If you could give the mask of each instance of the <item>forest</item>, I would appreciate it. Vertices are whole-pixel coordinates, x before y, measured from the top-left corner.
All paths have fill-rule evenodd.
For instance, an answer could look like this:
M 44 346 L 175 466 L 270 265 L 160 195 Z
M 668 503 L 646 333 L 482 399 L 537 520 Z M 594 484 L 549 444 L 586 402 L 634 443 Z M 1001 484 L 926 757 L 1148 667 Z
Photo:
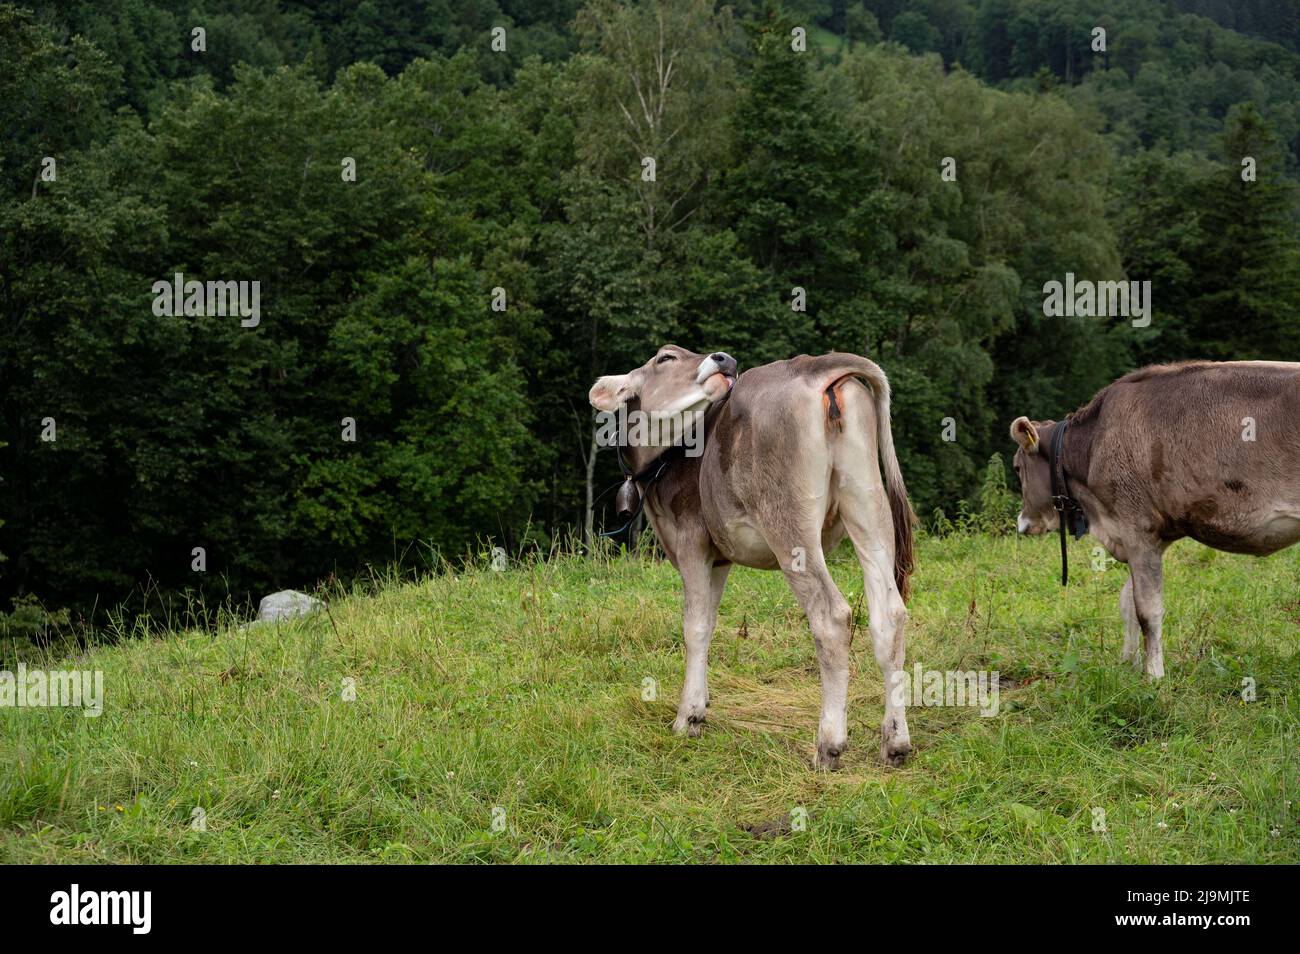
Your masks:
M 639 366 L 663 343 L 729 351 L 744 368 L 804 353 L 846 350 L 875 359 L 892 379 L 895 441 L 915 510 L 932 530 L 978 508 L 985 485 L 1005 479 L 1010 419 L 1064 415 L 1123 372 L 1148 363 L 1197 358 L 1298 360 L 1300 338 L 1300 0 L 808 0 L 796 2 L 432 0 L 76 0 L 0 4 L 0 617 L 13 636 L 197 596 L 212 605 L 388 566 L 462 559 L 498 545 L 511 554 L 592 538 L 615 518 L 587 501 L 619 476 L 613 453 L 594 447 L 587 391 L 595 376 Z M 1045 314 L 1044 285 L 1066 278 L 1150 282 L 1150 321 Z M 154 285 L 180 275 L 200 282 L 259 283 L 260 317 L 156 312 Z

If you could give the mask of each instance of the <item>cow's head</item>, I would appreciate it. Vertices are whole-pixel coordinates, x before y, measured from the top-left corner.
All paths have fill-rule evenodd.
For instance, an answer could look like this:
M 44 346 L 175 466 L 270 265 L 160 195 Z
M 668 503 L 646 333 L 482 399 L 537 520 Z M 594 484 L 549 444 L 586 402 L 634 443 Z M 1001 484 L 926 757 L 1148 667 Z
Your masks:
M 644 365 L 626 374 L 604 376 L 598 379 L 589 392 L 589 402 L 599 411 L 614 412 L 622 405 L 635 400 L 640 411 L 662 417 L 686 416 L 705 409 L 725 397 L 735 379 L 737 364 L 734 358 L 724 352 L 700 355 L 675 345 L 665 345 Z
M 1013 464 L 1021 486 L 1022 505 L 1017 524 L 1018 532 L 1034 535 L 1058 529 L 1059 516 L 1053 505 L 1051 486 L 1051 473 L 1046 442 L 1054 421 L 1034 422 L 1021 415 L 1011 424 L 1011 435 L 1018 445 Z

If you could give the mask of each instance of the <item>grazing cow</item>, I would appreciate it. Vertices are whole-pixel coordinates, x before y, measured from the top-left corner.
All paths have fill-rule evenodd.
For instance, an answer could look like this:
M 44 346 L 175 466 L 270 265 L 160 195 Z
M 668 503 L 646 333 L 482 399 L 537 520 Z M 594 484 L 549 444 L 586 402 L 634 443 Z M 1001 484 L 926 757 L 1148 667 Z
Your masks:
M 874 654 L 886 682 L 880 753 L 886 763 L 900 766 L 911 750 L 904 706 L 894 689 L 895 673 L 904 669 L 905 602 L 912 559 L 912 512 L 895 454 L 890 426 L 890 391 L 885 373 L 871 360 L 845 353 L 798 357 L 751 369 L 735 378 L 736 361 L 722 351 L 705 356 L 668 344 L 644 365 L 626 374 L 601 377 L 589 391 L 591 405 L 603 412 L 625 409 L 654 415 L 704 413 L 704 448 L 698 457 L 653 446 L 626 447 L 625 473 L 644 490 L 644 507 L 657 537 L 683 579 L 686 674 L 673 731 L 697 736 L 708 706 L 707 655 L 725 582 L 732 563 L 766 569 L 780 568 L 810 622 L 821 672 L 823 703 L 817 738 L 816 766 L 834 770 L 847 743 L 846 705 L 852 610 L 830 576 L 824 556 L 848 533 L 864 573 Z
M 1018 531 L 1031 534 L 1060 529 L 1060 516 L 1093 534 L 1116 560 L 1129 564 L 1131 574 L 1120 595 L 1120 609 L 1124 624 L 1124 659 L 1138 664 L 1140 634 L 1145 637 L 1145 674 L 1152 679 L 1163 677 L 1162 627 L 1162 555 L 1171 542 L 1187 536 L 1215 549 L 1263 556 L 1300 541 L 1300 363 L 1266 362 L 1192 362 L 1143 368 L 1119 379 L 1062 422 L 1032 422 L 1022 415 L 1011 424 L 1011 435 L 1019 446 L 1014 459 L 1023 494 Z

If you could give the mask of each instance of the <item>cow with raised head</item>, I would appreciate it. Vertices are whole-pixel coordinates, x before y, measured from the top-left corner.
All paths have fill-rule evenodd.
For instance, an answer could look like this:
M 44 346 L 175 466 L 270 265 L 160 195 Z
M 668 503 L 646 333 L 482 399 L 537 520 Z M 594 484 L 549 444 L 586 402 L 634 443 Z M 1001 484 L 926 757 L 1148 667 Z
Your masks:
M 590 390 L 589 400 L 598 411 L 666 415 L 703 414 L 704 442 L 698 457 L 657 446 L 628 446 L 623 450 L 625 470 L 642 490 L 649 522 L 683 582 L 686 675 L 673 729 L 679 734 L 698 735 L 708 706 L 707 658 L 725 582 L 732 564 L 781 570 L 809 620 L 820 668 L 823 698 L 814 764 L 834 770 L 847 743 L 846 708 L 853 613 L 827 569 L 826 556 L 847 534 L 853 542 L 864 576 L 874 654 L 886 683 L 880 754 L 885 763 L 900 765 L 912 749 L 901 692 L 892 691 L 904 665 L 905 601 L 911 569 L 913 516 L 896 458 L 890 426 L 890 391 L 885 373 L 871 360 L 845 353 L 798 357 L 750 369 L 736 377 L 736 361 L 723 351 L 704 355 L 667 344 L 642 366 L 628 373 L 601 377 Z
M 1139 664 L 1139 636 L 1144 638 L 1145 674 L 1154 679 L 1164 675 L 1162 639 L 1163 601 L 1162 555 L 1170 543 L 1187 536 L 1215 549 L 1264 556 L 1300 541 L 1300 364 L 1262 361 L 1224 362 L 1196 361 L 1145 368 L 1128 374 L 1099 392 L 1090 403 L 1061 422 L 1015 419 L 1010 434 L 1019 446 L 1013 461 L 1023 492 L 1018 531 L 1033 534 L 1059 530 L 1062 512 L 1079 532 L 1086 528 L 1115 559 L 1128 564 L 1131 572 L 1120 596 L 1125 660 Z

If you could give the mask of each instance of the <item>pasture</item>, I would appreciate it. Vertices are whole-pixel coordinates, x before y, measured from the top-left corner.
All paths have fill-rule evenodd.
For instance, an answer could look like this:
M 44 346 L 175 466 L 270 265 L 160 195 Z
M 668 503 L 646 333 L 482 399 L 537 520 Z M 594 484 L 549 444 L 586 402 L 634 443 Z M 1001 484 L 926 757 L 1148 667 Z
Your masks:
M 820 689 L 810 634 L 781 575 L 736 568 L 729 583 L 711 656 L 709 721 L 700 739 L 669 734 L 682 677 L 679 580 L 670 565 L 650 559 L 578 557 L 433 575 L 408 583 L 383 579 L 334 598 L 329 612 L 291 623 L 131 639 L 71 656 L 8 644 L 1 664 L 103 670 L 107 698 L 98 719 L 72 710 L 0 709 L 0 860 L 7 862 L 281 863 L 458 862 L 1300 862 L 1297 704 L 1300 671 L 1300 547 L 1260 562 L 1179 542 L 1166 560 L 1166 680 L 1150 686 L 1121 663 L 1117 598 L 1127 569 L 1090 570 L 1090 539 L 1071 544 L 1072 584 L 1059 587 L 1056 540 L 960 535 L 921 539 L 908 634 L 907 667 L 999 670 L 1003 684 L 998 715 L 984 719 L 975 708 L 911 707 L 913 759 L 900 770 L 876 762 L 883 689 L 859 608 L 850 697 L 850 745 L 837 774 L 811 770 Z M 850 603 L 857 605 L 862 576 L 846 545 L 831 567 Z M 1245 678 L 1254 679 L 1256 701 L 1241 698 Z M 345 701 L 344 679 L 354 680 L 355 700 Z

